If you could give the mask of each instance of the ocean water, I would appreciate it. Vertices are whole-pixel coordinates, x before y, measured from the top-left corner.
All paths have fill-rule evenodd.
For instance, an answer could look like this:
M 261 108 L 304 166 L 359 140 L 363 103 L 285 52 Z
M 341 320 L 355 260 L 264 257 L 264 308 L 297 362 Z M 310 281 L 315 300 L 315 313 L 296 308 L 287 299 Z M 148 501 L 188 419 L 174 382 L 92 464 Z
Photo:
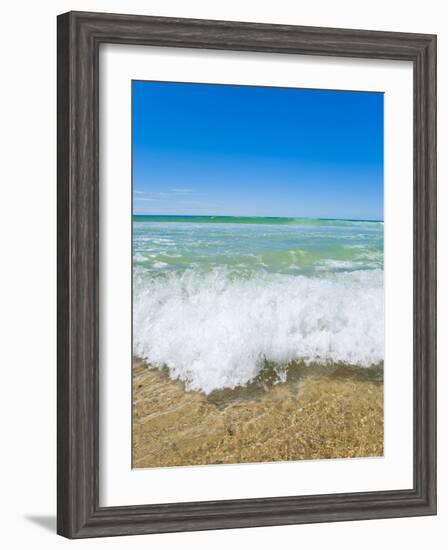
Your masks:
M 256 378 L 266 361 L 275 363 L 280 374 L 292 360 L 324 364 L 343 363 L 368 367 L 382 361 L 384 353 L 383 228 L 383 222 L 289 218 L 244 218 L 200 216 L 133 216 L 133 353 L 157 368 L 168 367 L 170 376 L 184 381 L 187 388 L 205 392 L 244 385 Z

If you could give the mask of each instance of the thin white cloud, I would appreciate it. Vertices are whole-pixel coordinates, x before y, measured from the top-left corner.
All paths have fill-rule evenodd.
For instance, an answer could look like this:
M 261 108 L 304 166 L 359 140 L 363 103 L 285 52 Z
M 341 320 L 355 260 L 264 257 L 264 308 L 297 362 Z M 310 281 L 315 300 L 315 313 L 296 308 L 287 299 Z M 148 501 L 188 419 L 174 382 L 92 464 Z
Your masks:
M 222 205 L 212 202 L 208 202 L 206 197 L 199 195 L 191 188 L 172 188 L 165 191 L 148 191 L 134 190 L 134 212 L 144 214 L 160 214 L 185 215 L 206 214 L 222 209 Z M 147 205 L 144 203 L 152 203 Z
M 205 203 L 201 201 L 191 200 L 181 200 L 177 203 L 181 205 L 192 206 L 205 206 L 205 207 L 209 206 L 213 206 L 213 205 Z
M 142 191 L 134 191 L 134 194 L 143 195 L 146 197 L 151 198 L 161 198 L 173 196 L 168 192 L 162 192 Z

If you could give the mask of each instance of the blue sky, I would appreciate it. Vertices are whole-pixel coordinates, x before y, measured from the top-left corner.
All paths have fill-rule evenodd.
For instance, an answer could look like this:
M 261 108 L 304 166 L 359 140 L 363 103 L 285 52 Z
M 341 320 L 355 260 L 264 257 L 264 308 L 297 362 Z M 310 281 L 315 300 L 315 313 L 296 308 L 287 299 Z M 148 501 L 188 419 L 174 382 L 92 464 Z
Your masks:
M 318 217 L 383 220 L 383 93 L 335 91 L 159 82 L 132 81 L 133 118 L 133 187 L 134 213 L 163 214 Z

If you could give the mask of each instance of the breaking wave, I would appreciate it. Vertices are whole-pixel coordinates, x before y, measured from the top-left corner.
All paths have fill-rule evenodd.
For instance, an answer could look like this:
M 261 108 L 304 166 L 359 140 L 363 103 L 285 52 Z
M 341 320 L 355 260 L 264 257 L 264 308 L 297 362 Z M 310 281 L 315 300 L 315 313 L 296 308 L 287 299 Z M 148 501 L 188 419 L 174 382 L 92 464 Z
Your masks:
M 133 342 L 135 354 L 157 368 L 167 367 L 172 378 L 184 381 L 188 389 L 208 393 L 214 390 L 245 385 L 257 376 L 265 360 L 281 365 L 297 360 L 322 364 L 340 362 L 366 367 L 384 360 L 384 310 L 383 271 L 379 269 L 329 273 L 313 276 L 293 275 L 261 271 L 244 276 L 222 266 L 208 271 L 190 268 L 182 272 L 161 273 L 158 277 L 151 276 L 144 269 L 134 268 Z

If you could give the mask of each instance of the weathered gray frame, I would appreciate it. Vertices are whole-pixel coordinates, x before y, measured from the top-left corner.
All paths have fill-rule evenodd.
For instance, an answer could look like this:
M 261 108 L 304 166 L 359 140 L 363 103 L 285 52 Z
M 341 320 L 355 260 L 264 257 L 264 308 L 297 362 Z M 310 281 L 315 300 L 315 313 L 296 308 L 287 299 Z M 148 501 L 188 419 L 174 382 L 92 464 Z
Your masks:
M 167 532 L 426 515 L 436 514 L 436 36 L 429 35 L 351 30 L 94 13 L 71 12 L 58 16 L 58 528 L 59 534 L 72 538 Z M 113 43 L 249 51 L 404 60 L 412 61 L 414 72 L 414 482 L 413 489 L 360 493 L 266 498 L 136 506 L 100 507 L 98 499 L 98 431 L 98 272 L 99 264 L 98 135 L 99 111 L 98 88 L 98 53 L 100 43 Z

